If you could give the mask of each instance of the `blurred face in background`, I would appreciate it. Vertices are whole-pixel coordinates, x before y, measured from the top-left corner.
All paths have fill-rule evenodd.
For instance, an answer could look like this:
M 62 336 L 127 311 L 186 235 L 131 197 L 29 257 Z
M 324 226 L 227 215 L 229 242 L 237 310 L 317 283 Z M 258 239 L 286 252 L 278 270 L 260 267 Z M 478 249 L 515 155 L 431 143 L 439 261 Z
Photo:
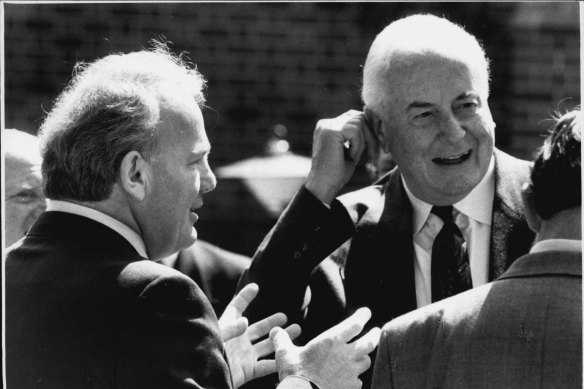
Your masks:
M 24 236 L 30 227 L 47 207 L 42 189 L 41 170 L 41 159 L 38 147 L 37 139 L 33 136 L 19 130 L 4 130 L 6 151 L 5 156 L 5 245 L 9 246 Z

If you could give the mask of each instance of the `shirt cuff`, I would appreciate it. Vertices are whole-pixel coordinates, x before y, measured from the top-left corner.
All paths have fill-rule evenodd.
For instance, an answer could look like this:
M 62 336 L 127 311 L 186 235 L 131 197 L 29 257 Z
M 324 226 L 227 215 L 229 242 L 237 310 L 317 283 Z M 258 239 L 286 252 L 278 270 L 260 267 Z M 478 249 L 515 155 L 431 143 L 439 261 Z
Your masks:
M 298 376 L 291 375 L 284 378 L 279 385 L 277 389 L 308 389 L 319 388 L 308 380 L 302 377 Z

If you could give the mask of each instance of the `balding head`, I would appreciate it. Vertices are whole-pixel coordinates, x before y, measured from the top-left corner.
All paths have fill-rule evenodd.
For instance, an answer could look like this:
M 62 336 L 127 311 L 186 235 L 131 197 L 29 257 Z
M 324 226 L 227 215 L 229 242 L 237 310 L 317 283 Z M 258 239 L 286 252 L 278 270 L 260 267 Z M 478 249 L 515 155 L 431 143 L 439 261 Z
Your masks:
M 37 138 L 25 132 L 13 129 L 5 129 L 3 136 L 5 152 L 5 175 L 6 217 L 5 221 L 6 247 L 23 237 L 28 230 L 46 206 L 41 184 L 41 160 Z
M 403 65 L 426 56 L 437 56 L 451 59 L 465 63 L 474 68 L 481 76 L 482 92 L 486 99 L 489 91 L 489 65 L 483 49 L 475 38 L 461 27 L 445 19 L 430 15 L 414 15 L 396 21 L 387 26 L 382 32 L 378 34 L 371 47 L 364 65 L 362 99 L 367 106 L 380 108 L 384 107 L 392 90 L 392 85 L 388 85 L 388 79 L 392 66 L 399 64 Z

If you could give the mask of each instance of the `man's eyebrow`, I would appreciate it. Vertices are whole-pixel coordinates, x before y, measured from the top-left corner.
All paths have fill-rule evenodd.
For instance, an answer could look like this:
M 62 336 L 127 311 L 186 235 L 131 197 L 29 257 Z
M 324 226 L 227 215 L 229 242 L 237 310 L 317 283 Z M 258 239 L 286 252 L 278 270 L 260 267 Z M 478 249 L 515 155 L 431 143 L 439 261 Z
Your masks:
M 471 91 L 467 91 L 460 94 L 460 95 L 456 97 L 455 101 L 456 101 L 468 98 L 479 98 L 479 94 L 475 92 Z
M 433 104 L 426 102 L 422 102 L 414 101 L 407 106 L 406 111 L 417 108 L 428 108 L 433 106 Z
M 200 156 L 209 155 L 211 152 L 211 148 L 209 144 L 207 144 L 192 150 L 191 153 L 192 156 Z

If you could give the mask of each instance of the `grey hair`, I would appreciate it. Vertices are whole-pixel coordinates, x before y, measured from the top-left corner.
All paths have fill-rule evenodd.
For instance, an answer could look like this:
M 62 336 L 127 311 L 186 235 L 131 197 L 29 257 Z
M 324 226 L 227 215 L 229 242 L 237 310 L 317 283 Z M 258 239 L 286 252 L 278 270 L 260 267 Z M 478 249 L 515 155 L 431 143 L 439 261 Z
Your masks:
M 477 64 L 482 74 L 485 97 L 489 92 L 489 62 L 482 47 L 475 37 L 466 31 L 462 27 L 443 18 L 427 14 L 420 14 L 403 18 L 391 23 L 381 32 L 377 36 L 370 48 L 363 70 L 363 79 L 362 98 L 364 103 L 371 107 L 384 107 L 387 102 L 387 91 L 391 91 L 391 86 L 385 85 L 392 61 L 398 54 L 417 54 L 436 53 L 445 54 Z
M 108 198 L 116 181 L 122 159 L 129 151 L 137 151 L 147 159 L 157 152 L 158 140 L 157 125 L 160 119 L 160 107 L 178 95 L 190 98 L 202 108 L 205 102 L 204 91 L 206 84 L 204 77 L 182 56 L 172 54 L 165 43 L 153 42 L 153 49 L 125 54 L 112 54 L 89 64 L 79 63 L 75 66 L 73 78 L 57 99 L 53 108 L 40 128 L 39 136 L 42 158 L 43 189 L 47 198 L 86 201 L 100 201 Z

